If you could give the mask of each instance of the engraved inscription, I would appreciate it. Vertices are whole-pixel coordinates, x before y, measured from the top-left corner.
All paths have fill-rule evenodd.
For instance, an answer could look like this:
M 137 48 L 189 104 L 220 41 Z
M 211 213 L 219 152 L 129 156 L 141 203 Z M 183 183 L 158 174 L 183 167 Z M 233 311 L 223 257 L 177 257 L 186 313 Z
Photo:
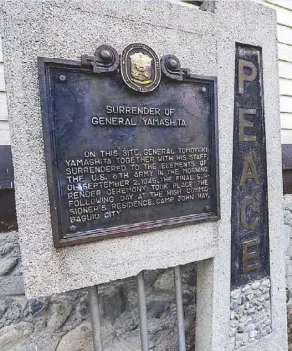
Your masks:
M 239 59 L 238 62 L 238 93 L 242 95 L 244 94 L 244 83 L 246 82 L 250 82 L 255 80 L 257 76 L 257 69 L 253 62 L 252 62 L 248 60 Z
M 179 118 L 174 118 L 175 108 L 165 108 L 163 111 L 159 108 L 154 107 L 118 106 L 106 106 L 106 112 L 107 116 L 92 117 L 91 121 L 94 126 L 106 127 L 109 126 L 126 126 L 130 127 L 145 126 L 156 127 L 160 126 L 167 127 L 186 127 L 186 123 L 185 119 Z
M 258 247 L 258 243 L 257 239 L 252 241 L 243 243 L 242 247 L 243 249 L 243 273 L 246 274 L 250 272 L 258 270 L 260 268 L 260 264 L 258 261 L 258 250 L 257 245 Z
M 236 49 L 235 103 L 235 108 L 233 150 L 233 177 L 231 226 L 232 224 L 232 249 L 231 282 L 233 290 L 256 279 L 263 278 L 269 276 L 269 247 L 268 214 L 266 163 L 265 131 L 261 69 L 261 52 L 259 48 L 255 48 L 247 45 L 237 44 Z
M 83 158 L 65 160 L 67 185 L 67 192 L 69 219 L 71 224 L 121 216 L 126 210 L 170 203 L 179 203 L 210 198 L 209 155 L 208 147 L 197 147 L 193 148 L 161 149 L 121 149 L 92 151 L 86 151 Z

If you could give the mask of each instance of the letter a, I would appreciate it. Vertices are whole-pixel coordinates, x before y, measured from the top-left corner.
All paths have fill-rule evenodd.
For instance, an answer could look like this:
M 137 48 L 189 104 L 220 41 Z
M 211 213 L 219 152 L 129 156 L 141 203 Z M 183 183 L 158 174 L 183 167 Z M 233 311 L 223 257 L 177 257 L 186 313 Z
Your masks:
M 240 186 L 244 186 L 246 182 L 247 179 L 253 179 L 256 181 L 258 177 L 256 166 L 253 156 L 250 154 L 246 154 L 244 158 L 244 163 L 243 170 L 240 182 Z

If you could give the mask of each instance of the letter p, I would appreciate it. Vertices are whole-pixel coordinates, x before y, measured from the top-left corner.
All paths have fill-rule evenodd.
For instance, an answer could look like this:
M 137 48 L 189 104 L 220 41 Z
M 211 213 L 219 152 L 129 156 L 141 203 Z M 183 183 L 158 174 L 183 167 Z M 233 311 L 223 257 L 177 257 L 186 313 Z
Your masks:
M 257 70 L 255 66 L 252 62 L 240 59 L 238 63 L 238 70 L 239 94 L 244 94 L 244 82 L 250 82 L 254 80 L 256 78 L 257 74 Z M 245 69 L 245 68 L 249 68 L 251 70 L 251 74 L 245 74 L 247 73 Z

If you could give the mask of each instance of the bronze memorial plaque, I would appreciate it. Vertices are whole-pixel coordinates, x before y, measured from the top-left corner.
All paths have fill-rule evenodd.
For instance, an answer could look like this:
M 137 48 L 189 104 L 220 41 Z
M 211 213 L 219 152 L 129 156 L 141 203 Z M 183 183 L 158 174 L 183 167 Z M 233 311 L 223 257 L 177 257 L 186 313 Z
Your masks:
M 154 51 L 144 44 L 130 44 L 119 57 L 115 49 L 107 45 L 99 46 L 93 56 L 83 55 L 79 61 L 39 58 L 39 67 L 46 160 L 54 242 L 56 247 L 140 233 L 147 231 L 202 221 L 217 220 L 219 216 L 218 160 L 217 151 L 216 78 L 193 75 L 187 69 L 181 68 L 179 60 L 174 55 L 166 55 L 160 60 Z

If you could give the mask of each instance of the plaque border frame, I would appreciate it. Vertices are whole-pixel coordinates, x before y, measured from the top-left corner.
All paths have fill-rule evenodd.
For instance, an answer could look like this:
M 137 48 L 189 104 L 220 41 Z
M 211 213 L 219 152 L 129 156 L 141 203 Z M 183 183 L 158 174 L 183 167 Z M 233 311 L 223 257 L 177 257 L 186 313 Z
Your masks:
M 42 118 L 44 149 L 47 177 L 51 224 L 53 237 L 54 247 L 59 248 L 74 245 L 95 242 L 107 239 L 111 239 L 140 234 L 158 230 L 170 229 L 187 225 L 212 221 L 217 221 L 221 219 L 220 204 L 219 163 L 218 112 L 217 89 L 217 77 L 191 74 L 188 69 L 180 69 L 173 74 L 166 72 L 164 63 L 166 58 L 175 56 L 169 55 L 162 58 L 162 74 L 168 79 L 191 83 L 195 81 L 203 83 L 209 86 L 211 95 L 210 100 L 211 104 L 210 123 L 210 146 L 211 156 L 210 165 L 211 169 L 215 169 L 210 183 L 211 193 L 215 188 L 214 198 L 209 209 L 201 213 L 163 219 L 152 221 L 121 225 L 103 229 L 101 234 L 98 229 L 89 231 L 85 233 L 77 232 L 71 235 L 62 236 L 60 218 L 60 212 L 58 205 L 59 199 L 55 151 L 55 145 L 53 140 L 54 134 L 51 128 L 50 118 L 53 114 L 50 86 L 51 82 L 49 72 L 51 67 L 79 69 L 81 71 L 89 73 L 93 75 L 98 74 L 91 69 L 82 65 L 82 61 L 41 57 L 37 57 L 40 94 L 40 99 Z

